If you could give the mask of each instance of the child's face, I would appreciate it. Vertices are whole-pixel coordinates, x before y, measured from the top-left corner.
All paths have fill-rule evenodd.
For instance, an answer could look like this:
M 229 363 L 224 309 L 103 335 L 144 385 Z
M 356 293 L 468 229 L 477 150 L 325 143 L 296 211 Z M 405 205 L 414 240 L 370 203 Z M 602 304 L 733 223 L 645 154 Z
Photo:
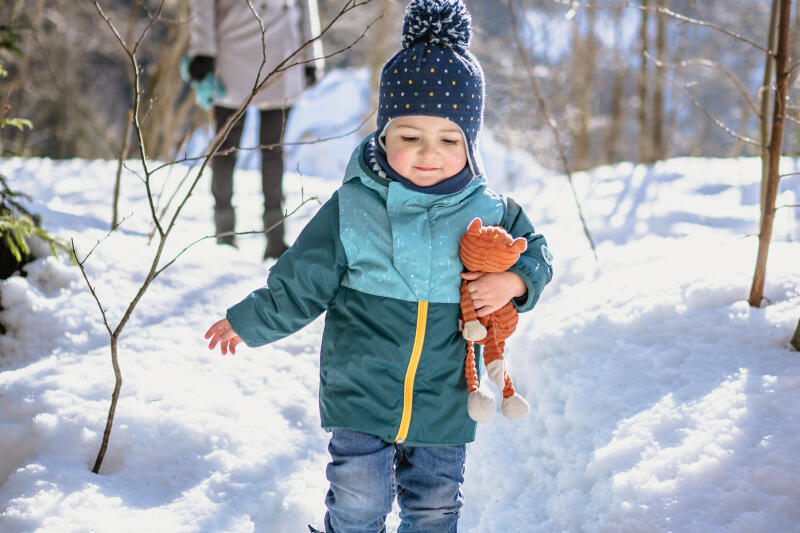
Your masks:
M 434 185 L 460 172 L 468 162 L 464 138 L 459 127 L 452 121 L 439 117 L 415 115 L 398 117 L 390 121 L 386 131 L 385 142 L 388 163 L 393 170 L 416 185 L 424 187 Z

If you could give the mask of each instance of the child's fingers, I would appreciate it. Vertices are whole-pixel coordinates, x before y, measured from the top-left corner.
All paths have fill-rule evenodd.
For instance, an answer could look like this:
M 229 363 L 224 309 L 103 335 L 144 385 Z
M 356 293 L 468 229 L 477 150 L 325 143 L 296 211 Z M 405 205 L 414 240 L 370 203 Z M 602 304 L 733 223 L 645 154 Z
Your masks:
M 213 350 L 219 341 L 220 340 L 218 336 L 216 335 L 215 334 L 208 345 L 209 349 Z
M 214 323 L 208 330 L 205 335 L 205 338 L 209 338 L 216 333 L 221 331 L 230 326 L 226 319 L 221 319 Z
M 476 280 L 482 277 L 485 273 L 483 272 L 462 272 L 461 275 L 462 279 L 463 279 L 471 281 Z
M 483 317 L 488 315 L 499 309 L 499 307 L 497 306 L 491 305 L 487 305 L 478 309 L 476 307 L 476 316 L 479 317 Z
M 219 337 L 220 341 L 220 346 L 222 354 L 226 356 L 229 351 L 231 354 L 235 354 L 237 345 L 242 342 L 241 338 L 236 335 L 229 329 L 225 334 Z
M 235 354 L 235 350 L 237 345 L 242 342 L 241 338 L 234 331 L 227 319 L 221 319 L 212 325 L 206 333 L 205 338 L 210 340 L 208 347 L 212 350 L 219 344 L 222 355 L 227 355 L 229 349 L 231 354 Z

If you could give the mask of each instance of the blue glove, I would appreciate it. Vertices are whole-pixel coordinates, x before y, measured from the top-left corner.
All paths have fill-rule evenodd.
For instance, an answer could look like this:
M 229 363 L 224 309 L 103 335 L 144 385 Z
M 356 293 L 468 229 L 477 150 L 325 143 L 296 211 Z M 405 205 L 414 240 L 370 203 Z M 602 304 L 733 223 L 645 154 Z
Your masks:
M 181 76 L 184 80 L 189 82 L 190 87 L 194 90 L 197 103 L 204 109 L 209 110 L 212 106 L 215 98 L 221 98 L 225 96 L 225 90 L 219 79 L 215 76 L 213 71 L 209 71 L 202 79 L 198 80 L 193 77 L 190 73 L 190 65 L 193 58 L 189 56 L 184 56 L 181 61 L 180 66 Z

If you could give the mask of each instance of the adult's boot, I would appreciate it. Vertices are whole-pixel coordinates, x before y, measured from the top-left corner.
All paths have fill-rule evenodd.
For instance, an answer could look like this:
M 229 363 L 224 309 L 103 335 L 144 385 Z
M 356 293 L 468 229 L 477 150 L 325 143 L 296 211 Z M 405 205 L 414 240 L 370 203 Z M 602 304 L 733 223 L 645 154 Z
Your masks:
M 264 228 L 266 231 L 267 244 L 264 255 L 264 259 L 271 258 L 278 259 L 289 247 L 284 241 L 284 215 L 281 209 L 269 209 L 265 211 L 263 218 Z
M 235 226 L 235 213 L 232 207 L 231 209 L 215 210 L 214 217 L 217 239 L 217 244 L 222 244 L 236 247 L 236 242 L 235 235 L 233 234 Z M 221 235 L 221 234 L 229 233 L 226 235 Z

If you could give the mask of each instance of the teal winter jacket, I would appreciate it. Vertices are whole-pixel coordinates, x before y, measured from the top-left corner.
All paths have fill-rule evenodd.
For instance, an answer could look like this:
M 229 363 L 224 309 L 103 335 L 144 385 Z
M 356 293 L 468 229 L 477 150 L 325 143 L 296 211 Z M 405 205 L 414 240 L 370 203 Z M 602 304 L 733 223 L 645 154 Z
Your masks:
M 321 349 L 319 400 L 323 428 L 346 428 L 374 435 L 388 442 L 401 441 L 411 445 L 461 444 L 474 440 L 477 425 L 467 414 L 467 387 L 464 375 L 466 344 L 459 331 L 459 289 L 463 267 L 458 257 L 459 240 L 472 219 L 479 216 L 485 225 L 501 225 L 515 237 L 526 237 L 529 248 L 511 269 L 525 281 L 528 294 L 513 301 L 519 311 L 530 310 L 553 275 L 546 243 L 517 204 L 489 190 L 483 178 L 474 178 L 462 191 L 441 195 L 413 191 L 375 174 L 363 159 L 363 143 L 353 153 L 342 185 L 306 226 L 293 245 L 271 268 L 266 285 L 229 309 L 226 315 L 234 330 L 248 346 L 260 346 L 292 334 L 327 310 Z

